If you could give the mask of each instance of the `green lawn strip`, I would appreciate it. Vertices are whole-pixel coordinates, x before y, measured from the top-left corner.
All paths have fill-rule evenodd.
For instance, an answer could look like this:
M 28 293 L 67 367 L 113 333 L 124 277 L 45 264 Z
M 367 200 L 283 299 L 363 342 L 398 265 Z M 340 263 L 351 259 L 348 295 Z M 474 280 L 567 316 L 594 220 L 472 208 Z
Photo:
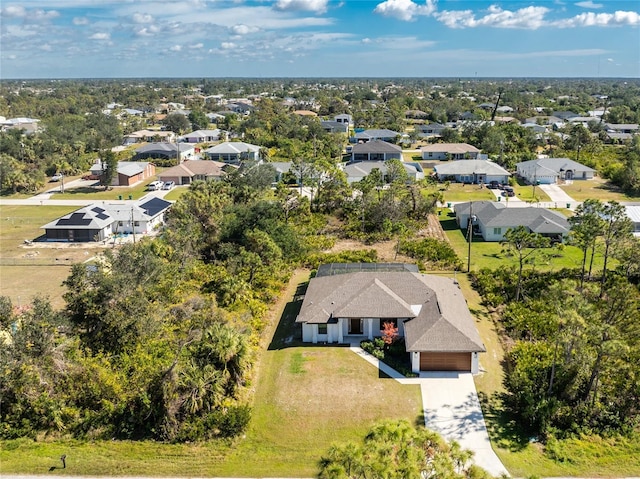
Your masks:
M 574 180 L 571 184 L 565 185 L 559 185 L 567 194 L 577 201 L 583 201 L 587 199 L 599 199 L 604 202 L 611 201 L 625 202 L 634 201 L 640 201 L 640 197 L 636 196 L 630 196 L 622 192 L 622 190 L 608 181 L 600 178 L 596 178 L 593 180 Z
M 471 246 L 471 268 L 477 270 L 485 267 L 495 269 L 505 267 L 517 267 L 517 259 L 502 252 L 503 248 L 500 242 L 486 242 L 478 237 L 474 237 Z M 563 245 L 561 250 L 550 248 L 545 251 L 552 257 L 546 258 L 538 258 L 534 265 L 525 265 L 527 269 L 533 268 L 544 271 L 565 268 L 579 268 L 582 260 L 582 253 L 580 249 L 574 246 Z M 468 255 L 468 244 L 463 231 L 458 228 L 454 217 L 442 214 L 441 223 L 453 248 L 466 266 Z M 603 260 L 601 254 L 596 254 L 594 265 L 596 270 L 602 267 Z
M 517 197 L 523 201 L 532 203 L 541 202 L 550 202 L 551 198 L 538 186 L 534 187 L 533 185 L 517 184 L 513 187 Z
M 105 191 L 104 187 L 99 186 L 93 187 L 84 187 L 65 189 L 65 193 L 54 193 L 50 199 L 61 200 L 69 199 L 78 200 L 82 199 L 95 200 L 110 200 L 129 199 L 129 196 L 136 200 L 147 194 L 147 186 L 150 182 L 155 180 L 155 177 L 146 180 L 141 184 L 130 187 L 111 187 Z
M 480 200 L 495 201 L 495 197 L 491 190 L 485 187 L 482 188 L 478 185 L 473 185 L 458 183 L 450 183 L 446 190 L 444 184 L 439 184 L 437 188 L 443 195 L 445 202 L 475 201 Z
M 178 186 L 180 187 L 175 187 L 168 193 L 164 196 L 164 199 L 168 201 L 175 201 L 178 199 L 189 190 L 189 186 Z
M 331 444 L 359 440 L 374 422 L 387 418 L 405 418 L 415 423 L 421 415 L 421 396 L 418 386 L 404 386 L 389 378 L 381 378 L 379 371 L 344 347 L 334 346 L 300 346 L 268 351 L 263 359 L 262 373 L 256 392 L 254 415 L 245 439 L 238 443 L 218 472 L 226 476 L 261 476 L 306 477 L 316 475 L 318 461 Z

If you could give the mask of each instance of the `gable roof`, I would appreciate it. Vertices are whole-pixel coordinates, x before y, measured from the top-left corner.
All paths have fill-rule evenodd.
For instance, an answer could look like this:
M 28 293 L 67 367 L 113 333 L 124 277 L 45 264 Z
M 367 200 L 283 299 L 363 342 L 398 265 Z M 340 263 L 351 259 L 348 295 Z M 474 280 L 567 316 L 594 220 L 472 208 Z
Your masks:
M 481 151 L 474 146 L 464 143 L 436 143 L 434 144 L 427 145 L 420 148 L 422 152 L 435 152 L 439 153 L 442 152 L 454 154 L 473 152 L 477 153 Z
M 386 142 L 379 139 L 375 139 L 368 142 L 354 145 L 352 149 L 352 154 L 377 153 L 401 153 L 402 149 L 400 146 Z
M 224 142 L 217 145 L 213 146 L 205 150 L 206 153 L 221 154 L 237 154 L 246 153 L 247 151 L 256 152 L 260 150 L 259 146 L 254 145 L 242 142 Z
M 186 161 L 180 164 L 165 170 L 157 176 L 161 177 L 193 177 L 197 175 L 201 175 L 213 177 L 219 177 L 225 174 L 223 167 L 228 167 L 229 165 L 221 162 L 206 160 L 196 160 L 192 161 Z
M 517 163 L 515 167 L 522 170 L 526 169 L 530 171 L 536 170 L 545 173 L 554 172 L 558 174 L 562 171 L 568 171 L 566 170 L 594 172 L 595 170 L 568 158 L 541 158 L 543 159 L 531 160 Z
M 489 160 L 458 160 L 453 162 L 442 164 L 434 165 L 434 171 L 439 174 L 451 175 L 470 174 L 476 174 L 499 175 L 511 176 L 511 174 L 505 169 L 499 165 Z
M 344 167 L 344 171 L 348 178 L 352 178 L 365 176 L 371 173 L 373 169 L 378 169 L 382 174 L 386 174 L 388 168 L 385 161 L 357 161 L 349 163 Z M 403 162 L 402 164 L 407 173 L 411 177 L 415 177 L 417 173 L 422 172 L 421 166 L 417 163 L 407 163 Z
M 296 322 L 316 324 L 335 323 L 338 318 L 353 318 L 408 319 L 404 324 L 407 351 L 437 351 L 460 352 L 486 351 L 462 294 L 452 279 L 410 272 L 362 271 L 313 278 L 310 282 Z
M 136 149 L 135 151 L 137 154 L 148 153 L 168 153 L 175 154 L 178 148 L 181 152 L 185 152 L 194 149 L 193 145 L 188 144 L 184 143 L 178 143 L 176 147 L 176 143 L 158 142 L 154 142 L 152 143 L 148 143 Z
M 364 131 L 356 133 L 355 138 L 360 139 L 369 139 L 390 138 L 394 138 L 401 135 L 398 132 L 387 129 L 369 129 Z

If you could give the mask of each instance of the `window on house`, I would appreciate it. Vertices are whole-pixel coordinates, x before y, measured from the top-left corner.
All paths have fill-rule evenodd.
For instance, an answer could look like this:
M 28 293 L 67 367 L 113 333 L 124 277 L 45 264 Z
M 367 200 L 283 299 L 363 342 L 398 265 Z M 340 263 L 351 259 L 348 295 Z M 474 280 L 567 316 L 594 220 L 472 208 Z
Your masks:
M 140 222 L 139 221 L 135 221 L 134 224 L 134 226 L 138 227 L 140 226 Z
M 432 152 L 428 152 L 428 157 L 431 158 L 433 157 L 433 153 Z
M 500 235 L 501 233 L 501 228 L 499 227 L 495 228 L 493 230 L 494 235 Z
M 327 334 L 328 327 L 327 324 L 318 324 L 318 334 Z

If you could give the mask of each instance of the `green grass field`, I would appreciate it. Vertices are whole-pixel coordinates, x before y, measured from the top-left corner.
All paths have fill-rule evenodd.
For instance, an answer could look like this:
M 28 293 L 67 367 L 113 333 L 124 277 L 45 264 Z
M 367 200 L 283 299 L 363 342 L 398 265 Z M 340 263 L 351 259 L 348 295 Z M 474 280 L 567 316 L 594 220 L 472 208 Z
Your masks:
M 591 180 L 582 181 L 574 180 L 572 184 L 566 185 L 559 185 L 563 190 L 576 201 L 583 201 L 590 198 L 595 199 L 599 199 L 603 201 L 616 201 L 620 202 L 631 201 L 640 201 L 640 197 L 635 196 L 630 196 L 622 192 L 619 188 L 612 184 L 607 180 L 598 177 Z
M 146 188 L 149 183 L 156 178 L 149 178 L 142 183 L 131 187 L 111 187 L 105 191 L 104 187 L 99 186 L 95 187 L 85 187 L 69 189 L 65 189 L 65 193 L 54 193 L 50 199 L 70 199 L 77 200 L 81 199 L 100 200 L 108 200 L 129 199 L 130 195 L 132 200 L 136 200 L 144 196 L 147 192 Z

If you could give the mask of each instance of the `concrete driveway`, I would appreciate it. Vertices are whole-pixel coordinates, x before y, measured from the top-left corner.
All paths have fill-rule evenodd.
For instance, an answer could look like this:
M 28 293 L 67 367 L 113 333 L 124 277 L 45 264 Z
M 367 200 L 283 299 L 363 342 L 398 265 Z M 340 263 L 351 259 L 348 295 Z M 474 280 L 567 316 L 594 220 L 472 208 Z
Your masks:
M 474 463 L 483 468 L 493 475 L 497 477 L 503 474 L 509 476 L 508 472 L 491 447 L 488 433 L 471 373 L 443 372 L 421 373 L 419 378 L 406 378 L 362 349 L 356 342 L 349 347 L 352 351 L 390 377 L 403 384 L 418 384 L 421 389 L 425 427 L 440 433 L 446 440 L 456 440 L 465 449 L 471 450 L 474 454 Z
M 448 440 L 456 440 L 464 449 L 468 449 L 474 452 L 474 462 L 495 476 L 509 473 L 492 449 L 473 379 L 472 373 L 434 372 L 432 373 L 422 373 L 419 382 L 422 394 L 426 427 L 438 432 Z
M 555 184 L 545 184 L 537 186 L 548 195 L 552 202 L 556 202 L 563 205 L 563 206 L 567 203 L 576 203 L 574 199 L 570 196 L 561 188 Z

